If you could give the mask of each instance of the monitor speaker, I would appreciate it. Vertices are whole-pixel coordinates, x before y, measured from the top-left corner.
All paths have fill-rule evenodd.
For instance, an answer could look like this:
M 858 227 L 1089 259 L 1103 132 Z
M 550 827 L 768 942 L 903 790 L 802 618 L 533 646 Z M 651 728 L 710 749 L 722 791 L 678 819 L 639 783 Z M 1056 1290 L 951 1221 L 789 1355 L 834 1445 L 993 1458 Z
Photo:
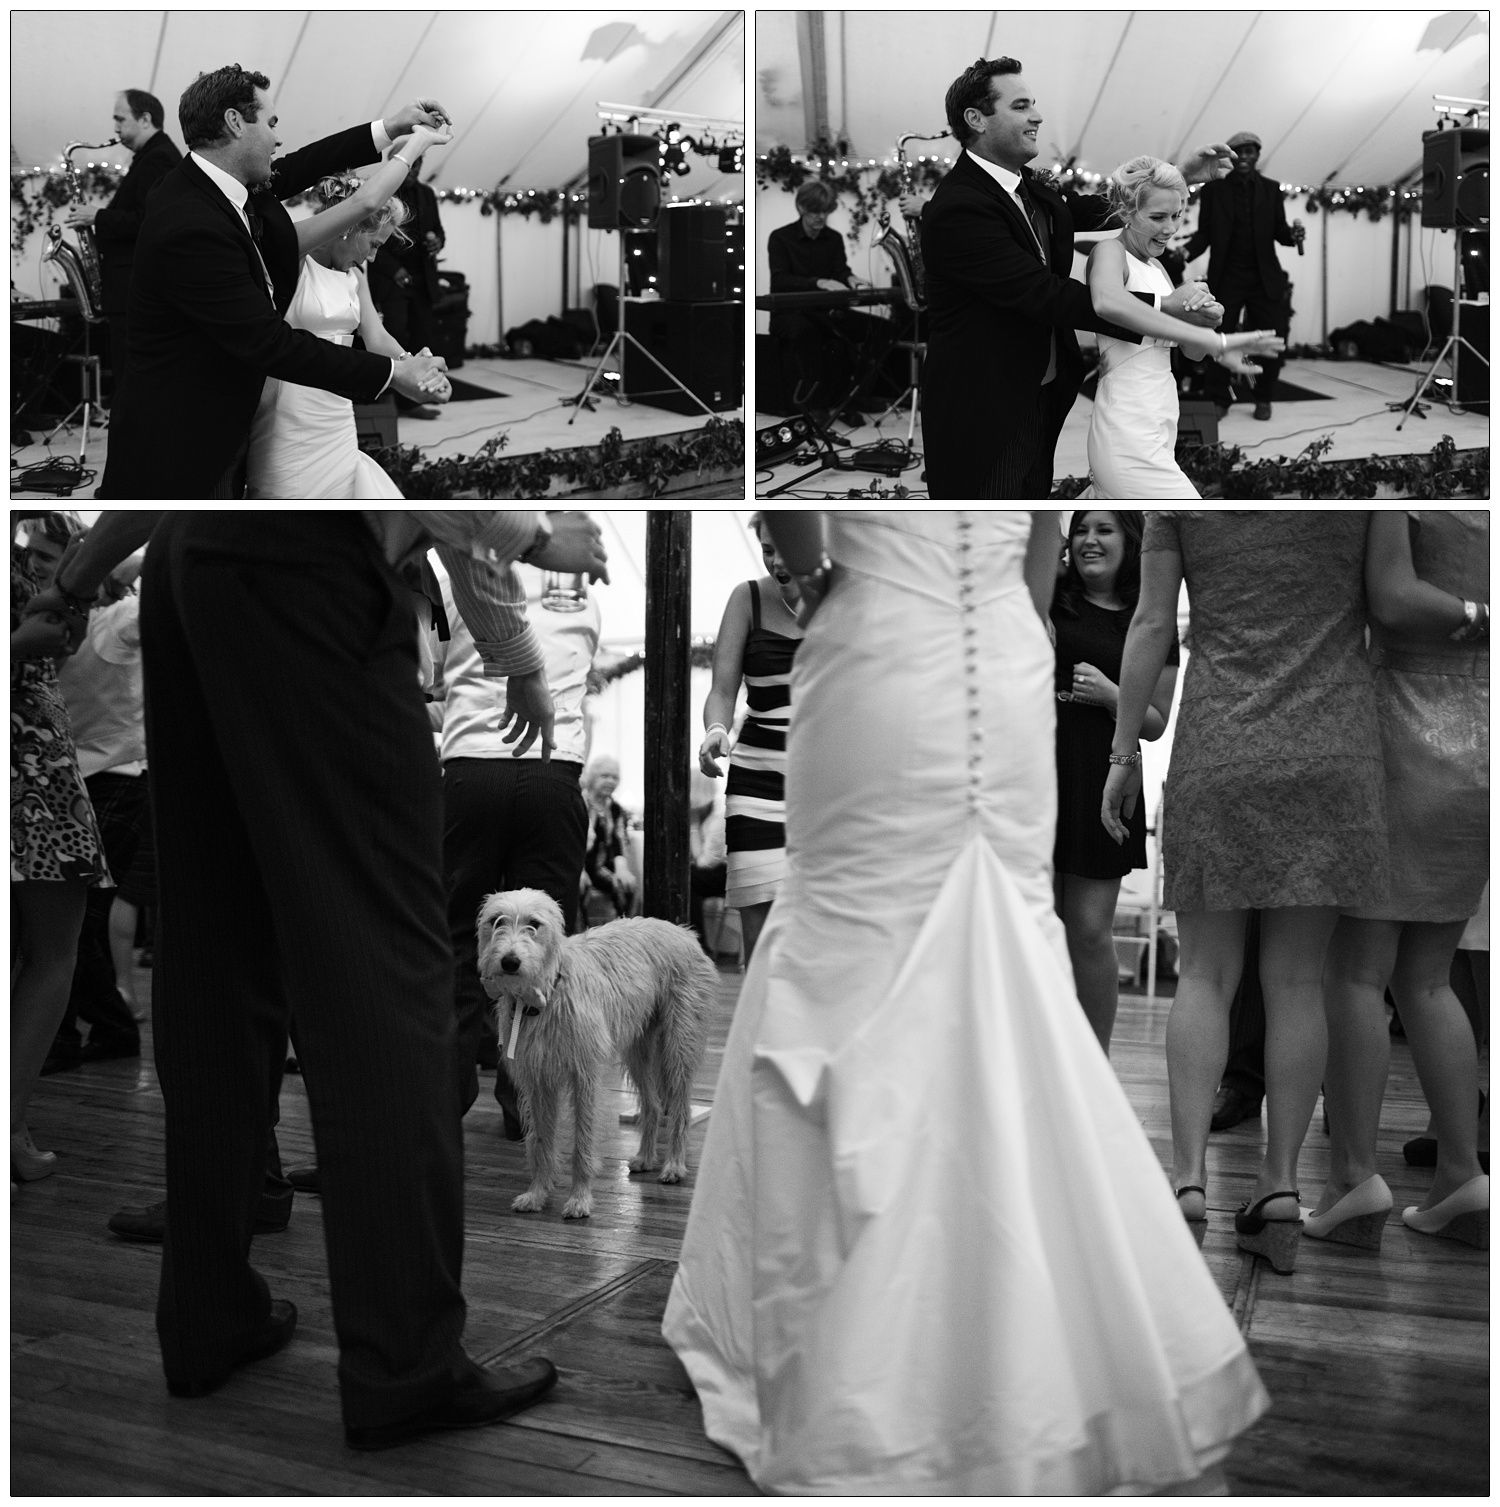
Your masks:
M 589 138 L 588 206 L 587 223 L 590 228 L 616 230 L 643 229 L 655 226 L 660 208 L 660 148 L 656 137 L 620 134 Z
M 727 297 L 726 210 L 720 205 L 691 204 L 666 206 L 658 223 L 659 284 L 663 299 L 685 302 L 718 302 Z
M 655 300 L 626 304 L 626 330 L 679 381 L 715 412 L 738 407 L 743 393 L 744 349 L 744 305 L 733 302 L 708 303 Z M 701 410 L 662 374 L 655 364 L 627 341 L 624 350 L 624 388 L 631 400 L 685 414 L 701 414 Z

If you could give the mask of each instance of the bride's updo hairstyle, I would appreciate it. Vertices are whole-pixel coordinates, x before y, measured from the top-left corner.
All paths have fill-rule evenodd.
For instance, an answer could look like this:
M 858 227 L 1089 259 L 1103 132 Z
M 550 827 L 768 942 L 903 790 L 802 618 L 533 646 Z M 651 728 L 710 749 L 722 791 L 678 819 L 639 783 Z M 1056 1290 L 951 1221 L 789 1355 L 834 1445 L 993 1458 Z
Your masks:
M 393 238 L 404 244 L 410 244 L 410 238 L 399 228 L 411 218 L 410 211 L 403 200 L 394 196 L 361 220 L 350 232 L 377 232 L 387 225 L 393 226 Z M 356 194 L 363 185 L 361 179 L 353 175 L 331 175 L 320 180 L 311 192 L 318 205 L 318 212 L 331 208 Z
M 1154 189 L 1172 190 L 1187 196 L 1187 184 L 1179 170 L 1172 164 L 1157 158 L 1142 155 L 1131 159 L 1118 166 L 1106 181 L 1106 193 L 1115 219 L 1123 225 L 1137 212 L 1146 194 Z

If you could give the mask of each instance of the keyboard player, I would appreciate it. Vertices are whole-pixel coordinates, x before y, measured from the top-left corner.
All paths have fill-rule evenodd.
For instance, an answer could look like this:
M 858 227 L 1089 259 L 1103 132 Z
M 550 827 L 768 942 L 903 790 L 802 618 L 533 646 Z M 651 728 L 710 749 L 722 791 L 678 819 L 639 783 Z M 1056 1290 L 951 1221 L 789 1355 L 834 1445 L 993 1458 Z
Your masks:
M 769 326 L 770 336 L 787 350 L 798 381 L 793 400 L 798 408 L 810 407 L 821 418 L 858 383 L 858 390 L 843 412 L 849 417 L 877 376 L 894 334 L 889 320 L 850 309 L 773 312 Z M 837 204 L 837 192 L 823 180 L 809 180 L 795 191 L 798 220 L 771 232 L 767 245 L 772 294 L 821 290 L 838 293 L 860 285 L 848 266 L 843 236 L 828 226 L 828 217 Z

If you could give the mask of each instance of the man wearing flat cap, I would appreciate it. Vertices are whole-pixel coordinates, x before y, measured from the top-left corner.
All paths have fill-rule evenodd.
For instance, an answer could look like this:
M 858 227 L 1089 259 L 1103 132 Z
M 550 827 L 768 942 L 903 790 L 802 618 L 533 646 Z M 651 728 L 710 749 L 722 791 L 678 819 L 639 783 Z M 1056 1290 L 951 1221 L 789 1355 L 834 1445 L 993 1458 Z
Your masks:
M 1291 283 L 1277 256 L 1276 244 L 1301 247 L 1305 233 L 1300 221 L 1288 226 L 1280 183 L 1256 171 L 1263 143 L 1253 132 L 1241 132 L 1229 137 L 1228 145 L 1238 156 L 1228 177 L 1204 184 L 1200 193 L 1198 226 L 1183 252 L 1189 263 L 1207 249 L 1210 253 L 1207 283 L 1224 309 L 1223 332 L 1254 329 L 1273 330 L 1286 338 L 1291 316 Z M 1256 420 L 1271 417 L 1271 400 L 1282 363 L 1281 357 L 1259 357 L 1261 371 L 1254 388 Z M 1203 380 L 1223 416 L 1232 400 L 1229 372 L 1211 362 Z

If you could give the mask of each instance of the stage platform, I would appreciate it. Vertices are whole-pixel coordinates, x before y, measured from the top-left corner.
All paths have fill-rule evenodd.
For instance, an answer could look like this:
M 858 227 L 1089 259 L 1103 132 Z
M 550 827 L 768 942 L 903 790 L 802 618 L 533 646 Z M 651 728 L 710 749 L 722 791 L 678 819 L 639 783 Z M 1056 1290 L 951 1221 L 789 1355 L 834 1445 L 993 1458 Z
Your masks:
M 683 415 L 635 401 L 625 404 L 596 392 L 591 399 L 593 409 L 577 410 L 571 401 L 583 391 L 595 363 L 581 361 L 470 359 L 452 375 L 460 382 L 495 394 L 439 407 L 436 419 L 422 420 L 403 415 L 398 418 L 399 444 L 420 447 L 428 459 L 475 454 L 488 439 L 504 433 L 508 440 L 501 453 L 502 458 L 596 446 L 614 427 L 619 429 L 627 445 L 641 440 L 683 437 L 703 427 L 707 414 Z M 742 468 L 732 473 L 718 472 L 701 479 L 676 477 L 667 495 L 741 500 L 745 490 Z M 23 499 L 47 495 L 19 488 L 13 470 L 48 458 L 78 455 L 79 435 L 76 431 L 59 433 L 50 446 L 34 444 L 12 451 L 12 498 Z M 108 435 L 90 431 L 87 468 L 95 474 L 61 503 L 86 501 L 94 496 L 107 456 Z M 568 495 L 645 496 L 644 491 L 611 489 L 606 493 Z M 715 415 L 727 419 L 743 419 L 742 408 Z
M 1459 449 L 1483 448 L 1489 444 L 1488 416 L 1428 405 L 1425 417 L 1411 416 L 1398 432 L 1401 415 L 1385 406 L 1392 402 L 1406 403 L 1424 366 L 1401 367 L 1356 361 L 1298 360 L 1285 363 L 1283 381 L 1320 395 L 1319 399 L 1275 403 L 1270 420 L 1256 421 L 1249 403 L 1236 403 L 1219 426 L 1220 444 L 1240 446 L 1247 460 L 1296 456 L 1324 434 L 1334 442 L 1324 459 L 1330 461 L 1360 459 L 1373 455 L 1426 454 L 1447 433 Z M 823 471 L 784 496 L 808 500 L 847 496 L 851 489 L 867 490 L 878 481 L 883 497 L 893 498 L 896 486 L 905 487 L 914 498 L 926 499 L 920 463 L 894 479 L 871 470 Z M 1093 404 L 1080 395 L 1065 423 L 1056 452 L 1055 479 L 1088 476 L 1087 437 Z M 909 410 L 904 407 L 877 425 L 839 426 L 840 442 L 854 448 L 906 438 Z M 758 497 L 805 469 L 784 459 L 772 470 L 757 470 L 753 489 Z M 774 416 L 756 413 L 754 427 L 757 431 L 775 422 Z M 914 442 L 919 452 L 922 444 L 920 416 Z

